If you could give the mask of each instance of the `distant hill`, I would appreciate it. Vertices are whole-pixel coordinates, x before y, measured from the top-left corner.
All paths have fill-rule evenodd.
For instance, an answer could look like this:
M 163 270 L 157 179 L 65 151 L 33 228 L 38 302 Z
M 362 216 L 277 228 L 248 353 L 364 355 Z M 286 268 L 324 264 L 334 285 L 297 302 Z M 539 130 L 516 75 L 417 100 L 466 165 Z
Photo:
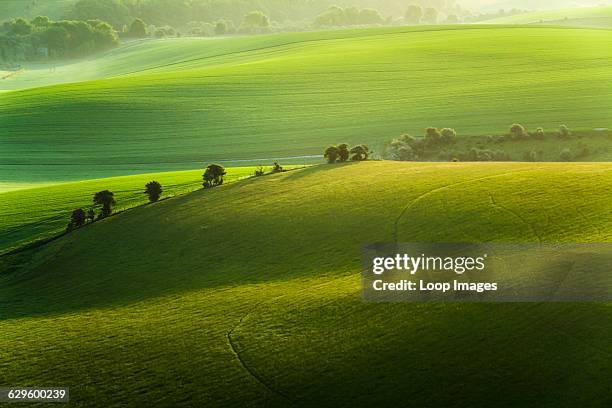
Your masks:
M 0 99 L 0 162 L 7 168 L 5 181 L 26 182 L 45 165 L 47 179 L 57 174 L 71 174 L 74 180 L 82 170 L 97 178 L 136 166 L 146 172 L 192 168 L 193 163 L 317 155 L 330 143 L 368 144 L 379 153 L 383 144 L 405 132 L 421 136 L 427 126 L 456 128 L 460 137 L 504 133 L 517 121 L 530 128 L 556 129 L 564 123 L 574 130 L 612 127 L 610 113 L 612 94 L 601 84 L 612 81 L 612 32 L 607 30 L 467 25 L 462 26 L 367 29 L 212 39 L 184 38 L 131 43 L 95 59 L 50 69 L 46 66 L 25 67 L 25 73 L 0 82 L 0 88 L 41 87 L 4 93 Z M 55 81 L 72 83 L 50 86 Z
M 509 10 L 513 8 L 527 10 L 546 10 L 576 7 L 589 7 L 612 4 L 612 0 L 459 0 L 460 4 L 475 11 L 486 11 L 490 12 L 502 9 Z
M 612 27 L 612 6 L 596 7 L 571 8 L 551 10 L 537 11 L 489 20 L 482 22 L 489 24 L 535 24 L 539 23 L 564 25 L 571 26 L 598 27 Z
M 74 4 L 77 0 L 2 0 L 0 3 L 0 21 L 11 19 L 19 17 L 30 18 L 40 15 L 48 16 L 53 19 L 58 19 L 64 17 L 70 6 Z

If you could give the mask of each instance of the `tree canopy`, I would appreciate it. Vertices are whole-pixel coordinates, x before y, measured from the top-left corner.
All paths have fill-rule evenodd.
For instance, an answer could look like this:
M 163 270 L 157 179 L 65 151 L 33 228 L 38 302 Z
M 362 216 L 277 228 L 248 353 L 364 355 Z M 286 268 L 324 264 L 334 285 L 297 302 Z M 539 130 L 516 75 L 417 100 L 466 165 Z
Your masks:
M 90 20 L 86 21 L 74 20 L 50 21 L 47 17 L 41 16 L 30 21 L 19 19 L 4 22 L 0 27 L 0 61 L 9 62 L 25 61 L 49 58 L 74 57 L 85 56 L 95 52 L 112 48 L 119 43 L 117 32 L 106 22 L 99 20 Z
M 203 184 L 204 188 L 212 188 L 210 187 L 218 186 L 223 184 L 223 178 L 226 174 L 225 168 L 223 166 L 215 164 L 210 164 L 205 170 L 203 177 L 204 182 Z

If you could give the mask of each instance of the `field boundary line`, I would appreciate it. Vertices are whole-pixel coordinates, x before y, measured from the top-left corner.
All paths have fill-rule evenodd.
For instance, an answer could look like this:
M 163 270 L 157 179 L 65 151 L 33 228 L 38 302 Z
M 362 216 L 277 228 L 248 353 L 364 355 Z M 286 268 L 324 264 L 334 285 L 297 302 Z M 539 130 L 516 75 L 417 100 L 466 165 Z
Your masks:
M 492 206 L 508 213 L 513 216 L 519 220 L 530 229 L 541 245 L 543 243 L 543 239 L 534 226 L 518 213 L 503 206 L 498 204 L 490 191 L 487 191 L 490 201 Z
M 462 181 L 448 184 L 425 192 L 410 201 L 400 213 L 394 223 L 393 239 L 396 244 L 398 241 L 398 232 L 399 224 L 402 219 L 411 208 L 423 199 L 429 196 L 453 187 L 472 183 L 493 178 L 502 177 L 522 172 L 534 171 L 534 168 L 529 168 L 525 169 L 521 169 L 514 171 L 506 172 Z
M 251 368 L 250 368 L 242 358 L 239 350 L 232 338 L 232 335 L 237 328 L 255 311 L 264 303 L 260 302 L 240 318 L 238 322 L 226 333 L 226 338 L 232 352 L 244 370 L 258 383 L 271 393 L 285 400 L 294 405 L 297 404 L 288 395 L 281 391 L 276 389 L 266 381 L 266 379 Z M 274 300 L 279 299 L 277 298 L 273 299 Z

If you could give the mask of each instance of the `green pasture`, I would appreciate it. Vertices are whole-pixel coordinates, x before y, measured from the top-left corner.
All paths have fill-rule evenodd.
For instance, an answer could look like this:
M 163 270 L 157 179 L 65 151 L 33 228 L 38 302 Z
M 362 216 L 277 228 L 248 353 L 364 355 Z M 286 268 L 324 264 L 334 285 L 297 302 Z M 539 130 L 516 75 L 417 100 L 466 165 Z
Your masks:
M 605 406 L 611 395 L 605 377 L 612 368 L 612 310 L 609 304 L 371 304 L 360 300 L 360 254 L 364 243 L 398 241 L 408 242 L 609 242 L 612 238 L 612 166 L 605 164 L 446 163 L 442 164 L 373 162 L 320 166 L 235 183 L 208 191 L 200 191 L 135 209 L 79 230 L 36 250 L 0 258 L 0 376 L 5 384 L 31 385 L 54 384 L 70 387 L 71 401 L 75 406 L 234 406 L 271 407 L 314 406 L 355 407 L 388 406 L 536 406 L 540 407 Z
M 70 219 L 71 212 L 78 208 L 88 209 L 92 207 L 93 196 L 96 192 L 108 189 L 115 193 L 117 204 L 114 211 L 121 211 L 149 202 L 144 192 L 146 183 L 155 180 L 162 184 L 163 190 L 162 199 L 190 192 L 202 188 L 202 178 L 203 170 L 193 170 L 191 171 L 169 172 L 153 174 L 145 174 L 58 184 L 54 185 L 30 188 L 22 188 L 16 191 L 0 192 L 0 253 L 37 239 L 50 237 L 64 230 Z M 256 167 L 227 168 L 226 182 L 231 182 L 253 175 Z
M 531 129 L 540 126 L 553 130 L 563 123 L 574 129 L 611 128 L 612 95 L 603 84 L 612 81 L 612 32 L 604 30 L 537 27 L 463 26 L 453 27 L 382 28 L 215 39 L 175 39 L 132 43 L 95 59 L 57 68 L 58 81 L 78 81 L 86 77 L 95 80 L 25 89 L 0 94 L 0 182 L 57 181 L 125 174 L 137 167 L 142 173 L 190 168 L 196 163 L 225 160 L 232 165 L 240 160 L 301 157 L 289 160 L 302 164 L 305 156 L 319 155 L 329 143 L 367 144 L 379 153 L 385 142 L 405 132 L 420 135 L 426 126 L 453 127 L 463 136 L 505 133 L 512 123 L 519 122 Z M 0 88 L 27 86 L 26 79 L 16 76 Z M 34 85 L 55 83 L 43 70 Z

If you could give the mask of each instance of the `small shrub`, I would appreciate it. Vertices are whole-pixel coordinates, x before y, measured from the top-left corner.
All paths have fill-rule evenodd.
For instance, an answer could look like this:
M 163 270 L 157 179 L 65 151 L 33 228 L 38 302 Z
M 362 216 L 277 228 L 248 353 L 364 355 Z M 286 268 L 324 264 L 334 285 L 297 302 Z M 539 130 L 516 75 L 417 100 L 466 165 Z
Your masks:
M 581 143 L 579 147 L 579 152 L 577 155 L 577 157 L 584 158 L 589 156 L 590 154 L 590 150 L 589 146 L 583 143 Z
M 387 159 L 391 160 L 400 161 L 410 161 L 414 160 L 418 157 L 415 146 L 416 139 L 409 135 L 403 135 L 396 139 L 395 139 L 386 147 L 384 155 Z
M 346 162 L 349 158 L 350 156 L 350 152 L 349 147 L 347 144 L 343 143 L 337 146 L 338 150 L 338 161 L 342 162 Z
M 87 215 L 83 209 L 79 208 L 79 209 L 74 210 L 71 215 L 71 219 L 69 225 L 68 223 L 67 230 L 68 232 L 81 227 L 84 225 L 87 219 Z
M 339 156 L 339 150 L 337 146 L 329 146 L 325 151 L 324 153 L 324 157 L 327 161 L 329 164 L 333 164 L 338 160 Z
M 509 161 L 510 157 L 508 153 L 500 150 L 491 150 L 485 149 L 471 148 L 465 156 L 467 161 L 481 162 L 492 161 Z
M 520 124 L 516 123 L 512 125 L 510 130 L 510 134 L 513 139 L 523 139 L 527 133 L 525 127 Z
M 441 141 L 444 143 L 450 143 L 454 142 L 457 136 L 456 132 L 454 129 L 449 128 L 445 128 L 440 131 L 441 136 Z
M 275 162 L 272 169 L 272 173 L 277 173 L 284 172 L 284 171 L 283 167 L 278 164 L 280 163 Z
M 256 177 L 260 177 L 265 175 L 265 171 L 263 167 L 261 166 L 259 166 L 255 171 L 254 176 Z
M 432 145 L 438 144 L 442 139 L 442 135 L 438 129 L 433 127 L 430 127 L 426 129 L 425 138 L 426 143 Z
M 398 158 L 401 161 L 411 161 L 416 160 L 417 156 L 413 148 L 409 145 L 404 145 L 397 150 Z
M 559 129 L 559 136 L 564 139 L 567 139 L 571 137 L 571 132 L 569 128 L 565 125 L 561 125 Z
M 543 128 L 539 127 L 540 128 L 537 128 L 534 134 L 534 138 L 541 140 L 545 138 L 545 133 Z
M 354 161 L 364 161 L 368 159 L 369 155 L 369 150 L 368 146 L 364 145 L 359 145 L 354 147 L 350 150 L 350 154 L 352 154 L 351 160 Z
M 560 161 L 565 162 L 569 162 L 573 160 L 573 155 L 570 149 L 567 148 L 563 150 L 560 153 L 559 157 Z

